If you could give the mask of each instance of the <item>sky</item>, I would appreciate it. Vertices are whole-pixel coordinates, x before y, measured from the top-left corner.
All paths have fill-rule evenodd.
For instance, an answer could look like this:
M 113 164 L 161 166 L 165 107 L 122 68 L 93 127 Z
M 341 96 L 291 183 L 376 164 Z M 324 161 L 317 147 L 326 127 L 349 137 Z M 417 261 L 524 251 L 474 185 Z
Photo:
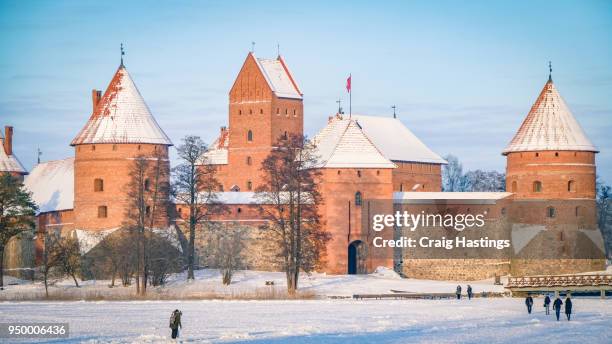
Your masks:
M 14 151 L 28 170 L 36 164 L 36 150 L 40 146 L 43 161 L 63 158 L 74 155 L 69 143 L 91 115 L 91 89 L 105 89 L 119 64 L 121 42 L 126 48 L 125 64 L 157 121 L 176 145 L 186 135 L 199 135 L 210 144 L 227 121 L 229 90 L 253 42 L 256 56 L 272 58 L 277 55 L 277 43 L 304 95 L 305 132 L 312 137 L 337 110 L 336 100 L 341 98 L 347 109 L 346 77 L 352 73 L 352 113 L 391 116 L 396 104 L 398 116 L 423 142 L 440 155 L 452 154 L 460 158 L 466 170 L 482 169 L 504 171 L 506 159 L 500 154 L 520 125 L 548 78 L 548 61 L 552 61 L 554 82 L 592 142 L 602 151 L 597 155 L 598 173 L 609 185 L 612 179 L 612 1 L 295 1 L 0 1 L 0 124 L 15 126 Z

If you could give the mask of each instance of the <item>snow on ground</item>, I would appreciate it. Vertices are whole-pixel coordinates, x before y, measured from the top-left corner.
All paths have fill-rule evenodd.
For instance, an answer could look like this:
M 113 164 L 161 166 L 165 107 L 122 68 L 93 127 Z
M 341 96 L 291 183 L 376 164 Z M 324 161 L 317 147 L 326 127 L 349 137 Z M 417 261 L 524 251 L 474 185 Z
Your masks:
M 372 300 L 366 301 L 344 300 L 222 301 L 217 300 L 197 301 L 59 302 L 0 302 L 0 317 L 3 322 L 19 321 L 36 322 L 69 322 L 70 338 L 60 341 L 51 339 L 47 342 L 90 343 L 173 343 L 169 338 L 168 321 L 171 311 L 177 308 L 183 312 L 181 341 L 187 343 L 221 342 L 226 343 L 408 343 L 455 343 L 459 342 L 492 343 L 610 343 L 610 325 L 612 321 L 612 301 L 595 298 L 574 298 L 575 313 L 572 321 L 554 321 L 554 315 L 545 316 L 541 298 L 536 298 L 535 314 L 527 315 L 522 298 L 484 298 L 471 300 Z
M 492 280 L 465 282 L 406 279 L 402 278 L 390 269 L 380 268 L 370 275 L 328 275 L 320 273 L 302 274 L 299 281 L 299 290 L 320 297 L 328 297 L 332 296 L 349 297 L 354 294 L 389 293 L 393 290 L 405 292 L 424 293 L 454 293 L 457 284 L 461 284 L 465 293 L 467 284 L 471 285 L 476 294 L 483 291 L 492 292 L 504 292 L 503 286 L 494 285 Z M 170 276 L 166 285 L 152 291 L 166 296 L 180 298 L 216 295 L 243 296 L 259 292 L 267 291 L 271 288 L 266 286 L 266 281 L 273 281 L 275 290 L 282 291 L 286 289 L 285 275 L 281 272 L 243 271 L 236 271 L 230 286 L 224 286 L 221 282 L 221 277 L 218 270 L 196 270 L 196 281 L 186 282 L 186 273 L 180 273 Z M 49 289 L 51 293 L 62 293 L 66 295 L 70 294 L 78 298 L 79 294 L 87 294 L 93 292 L 104 295 L 133 293 L 134 287 L 126 287 L 107 288 L 111 281 L 84 281 L 81 288 L 75 288 L 72 279 L 64 279 Z M 31 294 L 44 295 L 44 287 L 42 282 L 28 283 L 21 281 L 19 285 L 9 285 L 0 297 L 9 300 L 11 295 L 17 296 Z M 120 284 L 119 280 L 115 283 Z

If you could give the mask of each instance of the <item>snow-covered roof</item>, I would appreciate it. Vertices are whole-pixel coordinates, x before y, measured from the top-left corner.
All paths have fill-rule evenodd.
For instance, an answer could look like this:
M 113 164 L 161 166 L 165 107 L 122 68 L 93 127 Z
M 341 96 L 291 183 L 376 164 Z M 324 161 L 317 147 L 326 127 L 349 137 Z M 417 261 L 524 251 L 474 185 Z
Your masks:
M 327 124 L 313 139 L 317 152 L 315 153 L 318 157 L 318 163 L 316 167 L 333 168 L 396 168 L 395 164 L 385 157 L 363 131 L 357 121 L 353 119 L 346 119 L 339 115 L 330 119 Z
M 253 55 L 258 66 L 265 78 L 268 84 L 277 97 L 282 98 L 302 99 L 302 94 L 297 85 L 284 61 L 280 55 L 275 59 L 269 59 L 257 58 Z
M 358 122 L 362 129 L 379 150 L 384 154 L 386 158 L 393 161 L 416 162 L 439 164 L 447 164 L 445 160 L 429 148 L 406 127 L 400 120 L 390 117 L 369 116 L 361 115 L 351 115 Z
M 495 201 L 510 197 L 513 193 L 505 192 L 394 192 L 393 197 L 394 203 L 420 203 L 424 202 L 426 203 L 436 201 L 451 201 L 456 203 L 483 204 L 490 204 L 495 203 Z
M 212 144 L 209 148 L 203 155 L 201 160 L 203 164 L 218 165 L 228 164 L 229 131 L 229 129 L 223 129 L 218 137 Z
M 71 143 L 71 145 L 99 143 L 143 143 L 172 145 L 170 140 L 160 127 L 153 116 L 125 67 L 121 65 L 118 69 L 101 99 L 97 105 L 87 123 Z
M 25 178 L 24 185 L 32 194 L 32 198 L 38 206 L 41 213 L 46 212 L 73 209 L 74 205 L 74 158 L 67 158 L 67 159 L 44 162 L 39 164 L 34 167 L 29 175 Z
M 15 154 L 7 154 L 4 148 L 4 137 L 0 133 L 0 172 L 13 172 L 23 174 L 27 174 L 27 171 L 16 156 Z
M 503 151 L 503 155 L 513 152 L 529 151 L 552 150 L 572 150 L 598 152 L 597 148 L 592 144 L 579 124 L 574 117 L 569 108 L 557 90 L 550 77 L 533 106 L 514 137 L 507 147 Z

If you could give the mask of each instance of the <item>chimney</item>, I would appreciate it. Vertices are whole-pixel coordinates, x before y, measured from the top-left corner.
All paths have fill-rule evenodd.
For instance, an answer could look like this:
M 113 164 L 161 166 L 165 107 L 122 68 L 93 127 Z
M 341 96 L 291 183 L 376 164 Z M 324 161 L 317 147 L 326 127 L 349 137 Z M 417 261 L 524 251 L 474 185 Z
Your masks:
M 13 131 L 13 127 L 11 126 L 5 126 L 5 130 L 4 149 L 6 154 L 8 155 L 12 155 L 12 143 Z
M 101 98 L 101 91 L 99 90 L 93 89 L 92 91 L 92 95 L 93 109 L 95 112 L 95 109 L 99 102 Z

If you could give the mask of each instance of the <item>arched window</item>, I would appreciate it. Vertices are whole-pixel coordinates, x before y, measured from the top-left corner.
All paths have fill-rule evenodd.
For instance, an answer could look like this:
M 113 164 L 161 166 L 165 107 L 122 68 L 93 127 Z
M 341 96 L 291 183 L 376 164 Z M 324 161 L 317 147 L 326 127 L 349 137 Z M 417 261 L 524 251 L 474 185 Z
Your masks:
M 253 134 L 251 130 L 249 130 L 247 134 L 247 140 L 249 141 L 253 141 Z
M 361 206 L 362 204 L 362 193 L 359 191 L 358 190 L 355 194 L 355 205 L 357 206 Z
M 568 192 L 576 192 L 576 185 L 575 181 L 571 180 L 568 183 L 567 190 L 568 188 Z
M 107 216 L 107 206 L 99 206 L 98 209 L 98 218 L 106 218 Z
M 94 179 L 94 191 L 96 192 L 100 192 L 104 191 L 104 184 L 103 179 L 97 178 L 98 179 Z
M 556 209 L 553 207 L 548 207 L 547 210 L 547 217 L 552 218 L 554 218 L 556 215 Z
M 513 180 L 511 188 L 511 192 L 516 193 L 517 191 L 517 183 L 518 182 L 514 181 Z
M 249 155 L 247 158 L 246 164 L 247 162 L 247 165 L 252 165 L 252 159 Z
M 251 181 L 247 181 L 247 190 L 251 191 L 252 189 L 252 183 Z
M 533 192 L 542 192 L 542 183 L 539 181 L 534 181 L 533 184 Z

